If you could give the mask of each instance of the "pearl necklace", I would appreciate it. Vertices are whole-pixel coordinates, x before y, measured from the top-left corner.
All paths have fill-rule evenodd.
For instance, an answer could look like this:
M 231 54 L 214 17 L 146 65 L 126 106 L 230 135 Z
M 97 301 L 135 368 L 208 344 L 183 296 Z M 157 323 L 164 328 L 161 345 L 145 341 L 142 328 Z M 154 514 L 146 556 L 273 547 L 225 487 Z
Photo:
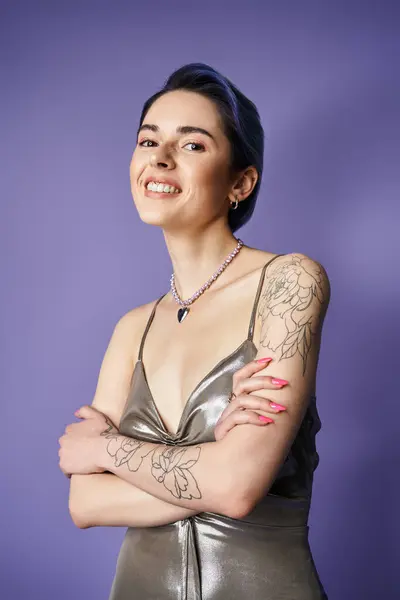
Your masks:
M 226 258 L 218 269 L 203 286 L 196 291 L 188 300 L 182 300 L 177 291 L 175 285 L 175 279 L 174 272 L 171 276 L 170 282 L 172 294 L 175 300 L 182 308 L 179 309 L 177 313 L 178 323 L 182 322 L 189 312 L 189 305 L 193 303 L 198 297 L 202 295 L 219 276 L 238 253 L 243 245 L 243 243 L 240 239 L 236 238 L 238 243 L 234 250 Z

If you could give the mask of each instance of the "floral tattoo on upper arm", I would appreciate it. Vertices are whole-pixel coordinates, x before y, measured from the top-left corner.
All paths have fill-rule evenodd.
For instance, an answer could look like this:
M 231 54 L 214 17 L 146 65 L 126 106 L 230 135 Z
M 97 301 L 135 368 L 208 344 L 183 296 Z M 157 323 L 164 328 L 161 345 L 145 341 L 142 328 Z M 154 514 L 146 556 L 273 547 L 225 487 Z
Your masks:
M 278 361 L 292 357 L 297 353 L 301 355 L 303 367 L 303 376 L 306 372 L 307 360 L 312 344 L 312 338 L 319 333 L 327 307 L 329 291 L 329 283 L 322 266 L 317 262 L 301 254 L 292 254 L 276 266 L 267 279 L 261 297 L 258 308 L 258 315 L 261 319 L 260 345 L 270 349 L 278 354 Z M 276 325 L 278 316 L 284 321 L 284 327 Z

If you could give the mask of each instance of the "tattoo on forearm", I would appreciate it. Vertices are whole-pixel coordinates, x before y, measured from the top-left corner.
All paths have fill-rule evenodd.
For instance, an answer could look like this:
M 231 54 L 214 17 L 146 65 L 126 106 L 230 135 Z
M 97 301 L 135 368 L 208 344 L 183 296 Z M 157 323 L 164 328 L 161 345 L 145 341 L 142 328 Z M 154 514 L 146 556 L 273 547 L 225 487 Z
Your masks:
M 291 254 L 290 259 L 277 266 L 268 277 L 265 288 L 262 293 L 258 309 L 258 313 L 261 319 L 261 330 L 260 343 L 263 347 L 271 349 L 278 354 L 278 361 L 292 357 L 298 352 L 303 362 L 303 376 L 306 372 L 307 360 L 312 344 L 312 339 L 319 331 L 323 318 L 326 302 L 322 284 L 323 274 L 318 264 L 310 259 Z M 316 302 L 320 303 L 322 311 L 308 310 L 311 305 Z M 275 326 L 277 316 L 284 320 L 285 328 Z
M 126 465 L 130 471 L 137 471 L 144 463 L 144 459 L 149 456 L 151 464 L 151 473 L 157 482 L 161 483 L 176 499 L 183 499 L 202 498 L 197 482 L 191 470 L 199 459 L 201 448 L 192 446 L 181 447 L 162 444 L 157 444 L 155 448 L 153 444 L 121 435 L 110 420 L 106 416 L 106 420 L 109 427 L 100 434 L 109 440 L 106 448 L 109 455 L 113 457 L 115 466 L 120 467 Z

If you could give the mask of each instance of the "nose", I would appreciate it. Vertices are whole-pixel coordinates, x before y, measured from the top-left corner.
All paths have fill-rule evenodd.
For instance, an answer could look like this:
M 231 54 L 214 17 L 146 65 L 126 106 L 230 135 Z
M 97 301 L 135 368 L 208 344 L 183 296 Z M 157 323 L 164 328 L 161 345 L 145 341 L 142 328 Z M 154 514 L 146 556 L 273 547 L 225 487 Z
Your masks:
M 165 152 L 165 150 L 159 148 L 151 154 L 150 161 L 151 166 L 156 167 L 166 168 L 170 168 L 173 166 L 174 162 L 171 156 Z

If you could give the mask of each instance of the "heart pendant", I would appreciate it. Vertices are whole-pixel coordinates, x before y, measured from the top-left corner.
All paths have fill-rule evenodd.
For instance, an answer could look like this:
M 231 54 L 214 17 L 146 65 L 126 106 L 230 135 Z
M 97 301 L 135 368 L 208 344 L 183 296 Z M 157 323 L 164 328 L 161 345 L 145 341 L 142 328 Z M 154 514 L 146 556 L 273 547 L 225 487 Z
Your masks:
M 179 323 L 182 322 L 187 315 L 190 309 L 187 307 L 183 308 L 180 308 L 177 313 L 177 316 Z

